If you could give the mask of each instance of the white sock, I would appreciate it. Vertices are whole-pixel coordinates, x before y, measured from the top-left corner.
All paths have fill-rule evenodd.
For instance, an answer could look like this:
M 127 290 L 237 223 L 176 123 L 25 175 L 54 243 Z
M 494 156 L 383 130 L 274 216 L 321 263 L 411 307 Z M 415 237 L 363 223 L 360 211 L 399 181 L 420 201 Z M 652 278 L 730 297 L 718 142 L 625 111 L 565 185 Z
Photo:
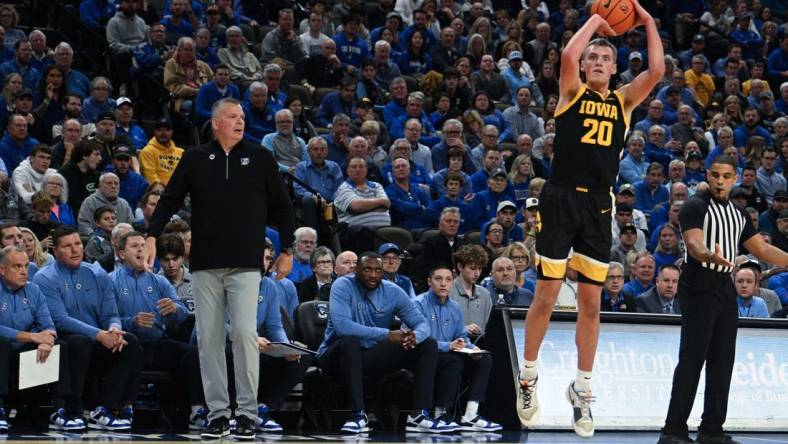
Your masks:
M 526 381 L 532 381 L 536 380 L 538 375 L 537 372 L 537 360 L 531 361 L 525 360 L 524 365 L 520 371 L 519 379 Z
M 576 378 L 574 383 L 574 387 L 575 391 L 580 392 L 585 392 L 590 391 L 591 380 L 592 376 L 592 372 L 588 372 L 578 369 L 576 374 Z
M 469 422 L 477 416 L 478 412 L 479 403 L 476 401 L 468 401 L 466 405 L 465 416 L 461 419 L 465 422 Z
M 437 418 L 445 414 L 446 412 L 446 408 L 444 407 L 435 406 L 435 410 L 434 414 L 436 419 Z
M 199 411 L 199 410 L 203 408 L 203 406 L 201 405 L 192 405 L 191 408 L 191 413 L 192 415 L 196 415 Z

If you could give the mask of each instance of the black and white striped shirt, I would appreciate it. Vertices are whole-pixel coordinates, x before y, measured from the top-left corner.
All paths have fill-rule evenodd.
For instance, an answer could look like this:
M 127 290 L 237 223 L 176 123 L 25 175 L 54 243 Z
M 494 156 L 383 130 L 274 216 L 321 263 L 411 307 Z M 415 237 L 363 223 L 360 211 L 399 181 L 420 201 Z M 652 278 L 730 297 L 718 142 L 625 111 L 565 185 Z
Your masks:
M 740 243 L 757 234 L 749 216 L 744 210 L 737 207 L 729 200 L 723 203 L 713 199 L 708 191 L 696 195 L 686 201 L 679 214 L 679 221 L 682 232 L 697 228 L 703 231 L 704 245 L 714 253 L 715 249 L 718 244 L 725 259 L 733 263 L 738 252 Z M 730 273 L 733 268 L 715 264 L 697 261 L 686 251 L 684 260 L 688 264 L 693 264 L 722 273 Z

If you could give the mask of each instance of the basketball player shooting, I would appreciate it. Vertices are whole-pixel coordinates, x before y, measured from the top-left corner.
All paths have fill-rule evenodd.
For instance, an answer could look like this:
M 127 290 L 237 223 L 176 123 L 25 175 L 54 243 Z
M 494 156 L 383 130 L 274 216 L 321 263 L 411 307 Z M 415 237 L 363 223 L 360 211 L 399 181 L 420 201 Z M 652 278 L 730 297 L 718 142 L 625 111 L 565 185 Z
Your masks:
M 664 74 L 664 55 L 654 18 L 635 0 L 597 0 L 596 12 L 572 38 L 561 55 L 560 94 L 556 112 L 556 139 L 554 144 L 553 175 L 542 191 L 537 216 L 536 263 L 538 276 L 535 299 L 528 312 L 526 322 L 524 365 L 519 374 L 517 409 L 522 426 L 530 428 L 538 423 L 539 416 L 537 359 L 568 263 L 578 274 L 576 345 L 578 358 L 576 379 L 567 386 L 566 397 L 572 405 L 574 431 L 585 439 L 594 435 L 594 424 L 590 406 L 592 400 L 591 381 L 599 330 L 600 292 L 607 273 L 611 244 L 611 226 L 613 209 L 612 188 L 617 178 L 620 158 L 632 110 L 645 99 Z M 617 35 L 609 23 L 615 24 L 617 32 L 626 32 L 619 24 L 628 19 L 623 13 L 633 13 L 632 27 L 643 25 L 646 31 L 649 67 L 630 83 L 613 92 L 609 88 L 611 77 L 616 71 L 616 47 L 604 38 L 591 39 L 595 33 L 602 37 Z M 581 70 L 586 82 L 581 81 Z

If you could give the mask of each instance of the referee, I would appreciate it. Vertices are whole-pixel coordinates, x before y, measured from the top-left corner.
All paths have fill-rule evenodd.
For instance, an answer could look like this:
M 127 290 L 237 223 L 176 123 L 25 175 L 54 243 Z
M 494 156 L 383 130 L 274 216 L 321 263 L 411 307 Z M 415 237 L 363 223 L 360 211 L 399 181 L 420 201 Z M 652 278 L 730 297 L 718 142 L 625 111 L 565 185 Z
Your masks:
M 679 214 L 679 221 L 687 251 L 685 262 L 679 283 L 678 298 L 682 312 L 682 326 L 678 364 L 675 370 L 667 418 L 658 444 L 709 443 L 737 443 L 722 431 L 726 416 L 731 376 L 734 362 L 738 319 L 737 296 L 731 277 L 734 259 L 741 244 L 752 254 L 763 261 L 780 266 L 788 266 L 788 254 L 766 243 L 754 228 L 747 213 L 729 201 L 729 194 L 738 179 L 735 160 L 725 155 L 714 159 L 706 174 L 709 187 L 708 192 L 699 193 L 686 201 Z M 687 422 L 693 404 L 703 363 L 707 364 L 703 415 L 696 442 L 689 438 Z

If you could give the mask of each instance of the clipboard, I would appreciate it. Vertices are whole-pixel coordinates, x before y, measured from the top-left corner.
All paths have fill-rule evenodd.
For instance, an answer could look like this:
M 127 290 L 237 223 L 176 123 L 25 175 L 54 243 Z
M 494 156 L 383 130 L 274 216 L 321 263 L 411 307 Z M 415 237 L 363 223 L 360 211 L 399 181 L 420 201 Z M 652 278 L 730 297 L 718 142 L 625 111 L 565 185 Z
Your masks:
M 490 352 L 486 350 L 482 349 L 477 349 L 479 350 L 474 349 L 465 348 L 458 350 L 452 350 L 452 352 L 461 354 L 472 355 L 477 355 L 490 354 Z
M 59 379 L 60 345 L 54 345 L 47 359 L 43 364 L 36 361 L 38 351 L 34 349 L 19 354 L 19 390 L 57 382 Z
M 284 342 L 271 342 L 269 345 L 270 349 L 267 351 L 261 352 L 269 356 L 278 358 L 290 355 L 306 355 L 315 356 L 316 352 L 295 344 Z

